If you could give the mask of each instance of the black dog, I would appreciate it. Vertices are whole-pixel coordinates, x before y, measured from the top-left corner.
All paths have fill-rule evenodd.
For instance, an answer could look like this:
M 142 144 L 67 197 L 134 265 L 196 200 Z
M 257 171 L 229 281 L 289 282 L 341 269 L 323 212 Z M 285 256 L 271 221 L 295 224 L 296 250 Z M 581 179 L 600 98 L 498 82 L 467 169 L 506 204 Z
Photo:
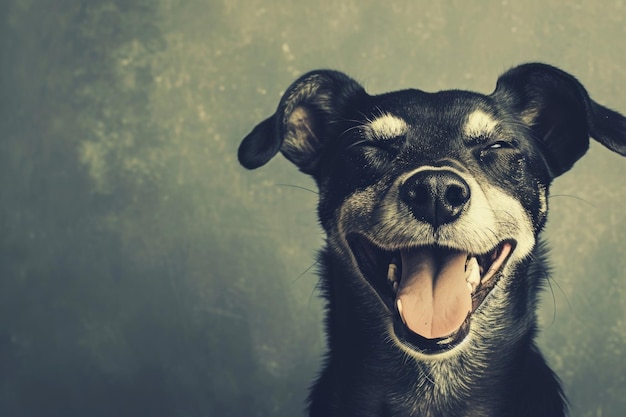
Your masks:
M 319 417 L 344 416 L 477 416 L 564 416 L 566 408 L 559 383 L 535 345 L 537 295 L 547 276 L 544 247 L 538 237 L 546 221 L 548 188 L 552 180 L 565 172 L 588 150 L 590 136 L 615 152 L 626 155 L 626 118 L 591 100 L 582 85 L 573 76 L 546 64 L 525 64 L 502 74 L 492 95 L 457 90 L 429 93 L 411 89 L 370 97 L 356 81 L 339 72 L 325 70 L 308 73 L 289 86 L 275 114 L 257 126 L 241 143 L 238 160 L 250 170 L 268 162 L 278 151 L 316 181 L 319 188 L 319 218 L 328 238 L 321 255 L 323 292 L 327 302 L 328 355 L 325 367 L 310 394 L 310 415 Z

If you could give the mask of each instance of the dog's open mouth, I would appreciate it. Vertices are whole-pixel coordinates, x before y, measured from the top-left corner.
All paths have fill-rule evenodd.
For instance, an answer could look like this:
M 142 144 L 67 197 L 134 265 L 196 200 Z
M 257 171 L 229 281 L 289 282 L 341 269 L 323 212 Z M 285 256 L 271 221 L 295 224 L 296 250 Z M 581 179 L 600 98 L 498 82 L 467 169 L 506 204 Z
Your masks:
M 492 250 L 482 254 L 474 254 L 454 249 L 437 246 L 416 247 L 393 251 L 381 249 L 362 236 L 351 236 L 349 241 L 362 273 L 390 310 L 397 312 L 394 327 L 397 336 L 420 352 L 433 354 L 452 349 L 468 335 L 471 315 L 482 303 L 497 283 L 501 270 L 515 247 L 515 242 L 511 240 L 503 241 Z

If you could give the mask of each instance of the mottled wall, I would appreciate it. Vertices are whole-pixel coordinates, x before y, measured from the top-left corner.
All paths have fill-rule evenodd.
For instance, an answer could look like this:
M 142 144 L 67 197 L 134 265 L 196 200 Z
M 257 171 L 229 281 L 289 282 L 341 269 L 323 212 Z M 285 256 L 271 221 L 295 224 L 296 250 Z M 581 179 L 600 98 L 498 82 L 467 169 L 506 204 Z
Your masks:
M 323 241 L 314 216 L 316 194 L 297 187 L 312 188 L 313 184 L 281 157 L 260 171 L 246 172 L 236 163 L 237 142 L 257 123 L 273 111 L 282 92 L 297 75 L 314 68 L 332 67 L 349 73 L 374 93 L 413 86 L 427 90 L 461 88 L 490 92 L 499 73 L 520 62 L 538 60 L 555 64 L 577 75 L 596 100 L 626 113 L 626 4 L 622 1 L 378 1 L 274 2 L 255 0 L 62 0 L 56 1 L 2 0 L 0 10 L 0 416 L 300 416 L 309 383 L 316 374 L 323 349 L 320 302 L 315 291 L 315 250 Z M 554 185 L 548 234 L 552 242 L 555 274 L 541 311 L 542 347 L 567 387 L 575 416 L 626 416 L 626 249 L 626 161 L 595 145 L 586 157 Z

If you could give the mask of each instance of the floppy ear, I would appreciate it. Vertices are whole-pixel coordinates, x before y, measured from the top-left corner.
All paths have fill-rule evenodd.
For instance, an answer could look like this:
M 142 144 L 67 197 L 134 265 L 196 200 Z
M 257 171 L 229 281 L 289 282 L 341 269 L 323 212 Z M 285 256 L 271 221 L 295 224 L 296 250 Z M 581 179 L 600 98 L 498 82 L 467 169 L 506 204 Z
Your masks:
M 562 174 L 571 168 L 576 161 L 587 152 L 590 136 L 611 150 L 626 156 L 626 117 L 591 100 L 585 88 L 571 75 L 557 68 L 545 64 L 531 63 L 513 68 L 500 77 L 492 97 L 500 102 L 505 102 L 526 126 L 531 129 L 536 139 L 545 145 L 547 162 L 554 177 Z
M 333 124 L 339 121 L 348 101 L 366 94 L 361 86 L 343 73 L 327 70 L 317 70 L 304 75 L 294 82 L 287 90 L 283 96 L 275 114 L 256 126 L 253 131 L 244 138 L 239 148 L 238 157 L 241 164 L 248 169 L 254 169 L 265 164 L 280 151 L 303 172 L 311 175 L 315 172 L 320 153 L 329 137 L 328 133 Z

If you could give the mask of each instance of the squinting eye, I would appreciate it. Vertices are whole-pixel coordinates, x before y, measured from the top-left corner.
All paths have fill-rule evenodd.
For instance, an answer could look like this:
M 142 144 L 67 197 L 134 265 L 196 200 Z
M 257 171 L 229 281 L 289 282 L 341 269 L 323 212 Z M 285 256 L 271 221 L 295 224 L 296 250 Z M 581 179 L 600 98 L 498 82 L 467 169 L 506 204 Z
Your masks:
M 511 148 L 512 146 L 512 144 L 504 141 L 498 141 L 496 142 L 491 144 L 487 146 L 488 149 L 492 149 Z
M 356 142 L 348 146 L 347 149 L 358 148 L 376 150 L 380 150 L 390 152 L 392 152 L 394 147 L 394 139 L 378 140 L 371 140 L 365 139 Z
M 515 140 L 511 141 L 496 141 L 485 145 L 480 151 L 480 160 L 483 162 L 487 161 L 490 157 L 492 158 L 497 156 L 495 155 L 499 155 L 508 153 L 507 150 L 512 150 L 516 149 L 516 144 Z

